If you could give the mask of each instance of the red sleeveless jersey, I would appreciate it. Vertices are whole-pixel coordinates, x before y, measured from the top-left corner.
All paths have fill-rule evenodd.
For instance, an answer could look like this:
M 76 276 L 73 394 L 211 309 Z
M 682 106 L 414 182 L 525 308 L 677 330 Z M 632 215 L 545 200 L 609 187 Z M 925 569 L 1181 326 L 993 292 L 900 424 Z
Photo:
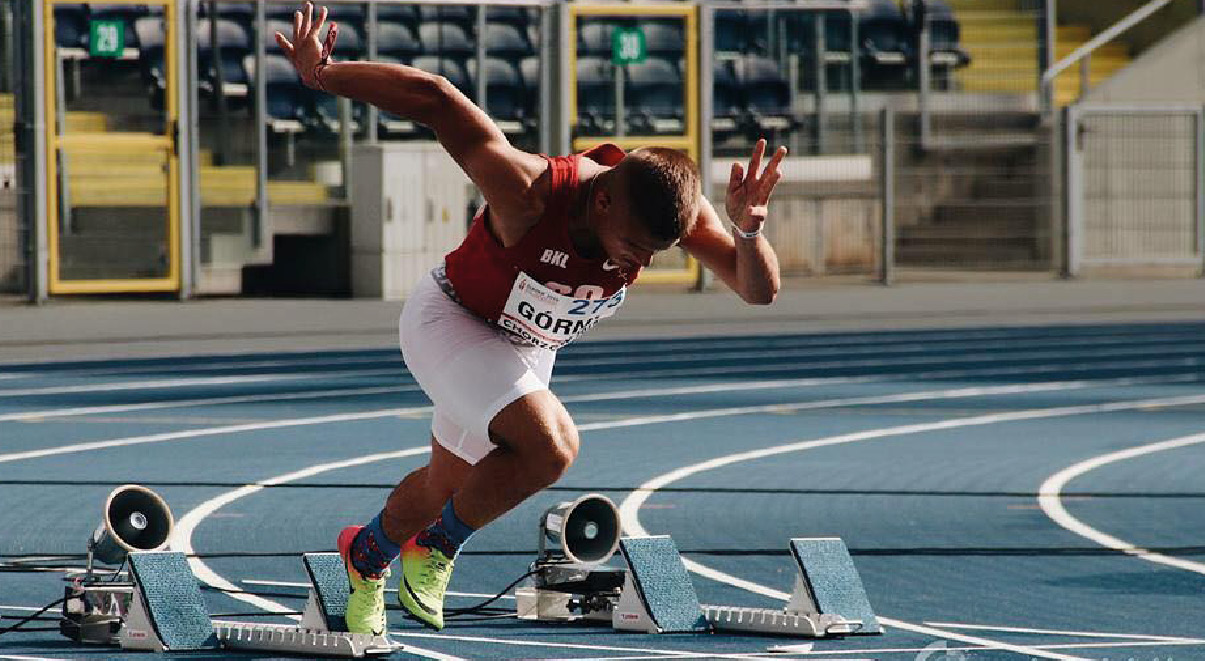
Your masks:
M 603 165 L 615 165 L 625 156 L 623 150 L 613 144 L 603 144 L 579 154 L 549 159 L 550 189 L 541 218 L 514 246 L 504 247 L 484 223 L 489 206 L 483 206 L 476 216 L 463 243 L 445 257 L 446 276 L 461 305 L 485 320 L 497 322 L 520 271 L 560 295 L 586 299 L 608 298 L 635 280 L 638 273 L 625 274 L 602 259 L 586 259 L 577 254 L 569 237 L 568 225 L 579 187 L 578 175 L 580 160 L 587 157 Z

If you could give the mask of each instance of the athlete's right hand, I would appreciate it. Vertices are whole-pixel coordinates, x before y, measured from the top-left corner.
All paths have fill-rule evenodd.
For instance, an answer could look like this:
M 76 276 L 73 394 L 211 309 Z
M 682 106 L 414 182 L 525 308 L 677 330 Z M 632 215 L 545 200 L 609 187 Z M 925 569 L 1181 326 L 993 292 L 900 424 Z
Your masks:
M 326 6 L 321 7 L 316 25 L 314 20 L 314 4 L 307 0 L 301 10 L 294 12 L 292 42 L 278 31 L 275 35 L 277 42 L 295 67 L 304 84 L 313 88 L 322 89 L 320 77 L 321 68 L 330 62 L 330 58 L 337 36 L 337 24 L 332 22 L 324 42 L 320 40 L 320 32 L 328 13 Z

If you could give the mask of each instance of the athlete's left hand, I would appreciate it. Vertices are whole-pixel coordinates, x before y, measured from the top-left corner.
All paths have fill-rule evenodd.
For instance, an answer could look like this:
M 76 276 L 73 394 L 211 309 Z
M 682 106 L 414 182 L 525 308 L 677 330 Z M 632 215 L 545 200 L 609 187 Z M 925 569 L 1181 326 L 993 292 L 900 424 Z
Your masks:
M 739 162 L 733 162 L 725 205 L 729 219 L 745 232 L 754 232 L 761 228 L 767 216 L 769 198 L 781 175 L 778 169 L 788 150 L 785 146 L 778 147 L 764 170 L 760 171 L 761 161 L 767 146 L 766 139 L 758 139 L 746 171 Z

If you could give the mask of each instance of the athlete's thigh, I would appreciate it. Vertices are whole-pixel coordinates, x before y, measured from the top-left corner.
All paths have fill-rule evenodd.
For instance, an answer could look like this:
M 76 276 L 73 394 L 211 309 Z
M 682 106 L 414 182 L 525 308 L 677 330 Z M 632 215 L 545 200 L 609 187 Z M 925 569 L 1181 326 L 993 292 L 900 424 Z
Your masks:
M 578 443 L 576 427 L 570 415 L 561 402 L 550 390 L 542 389 L 525 394 L 501 409 L 492 419 L 489 426 L 490 439 L 496 445 L 520 452 L 533 451 L 564 450 L 576 454 Z

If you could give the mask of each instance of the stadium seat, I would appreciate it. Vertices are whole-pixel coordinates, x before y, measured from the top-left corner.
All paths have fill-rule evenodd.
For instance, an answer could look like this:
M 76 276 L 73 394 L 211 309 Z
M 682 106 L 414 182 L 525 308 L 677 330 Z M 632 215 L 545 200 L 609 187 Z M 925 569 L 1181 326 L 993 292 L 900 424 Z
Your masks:
M 376 5 L 376 10 L 378 26 L 383 23 L 399 23 L 411 28 L 414 28 L 419 22 L 419 12 L 417 6 L 410 4 L 400 4 L 377 2 Z
M 457 25 L 468 34 L 471 34 L 476 23 L 476 8 L 469 5 L 459 5 L 439 3 L 425 3 L 418 5 L 420 23 L 451 23 Z
M 357 27 L 354 22 L 339 23 L 336 49 L 338 59 L 362 59 L 366 51 L 366 45 L 363 38 L 363 27 Z
M 248 78 L 242 61 L 252 50 L 249 35 L 243 26 L 231 19 L 217 18 L 203 18 L 198 21 L 197 41 L 198 53 L 199 88 L 205 94 L 210 95 L 214 94 L 214 78 L 212 72 L 214 64 L 213 34 L 212 30 L 216 26 L 220 57 L 218 64 L 221 68 L 223 79 L 223 94 L 229 98 L 245 100 L 248 94 Z M 146 19 L 154 22 L 159 19 Z
M 507 24 L 486 24 L 484 39 L 487 56 L 495 56 L 516 62 L 524 57 L 535 54 L 536 50 L 528 40 L 524 32 L 513 25 Z
M 55 42 L 64 57 L 73 58 L 81 58 L 87 54 L 84 50 L 86 37 L 89 29 L 87 7 L 81 3 L 71 5 L 56 5 L 54 9 L 55 33 Z
M 909 26 L 902 12 L 894 0 L 871 0 L 866 10 L 859 15 L 859 33 L 862 55 L 868 64 L 880 66 L 901 66 L 905 64 L 909 34 Z
M 490 57 L 486 59 L 484 69 L 486 88 L 486 97 L 485 110 L 505 133 L 523 133 L 528 126 L 525 99 L 526 92 L 521 75 L 515 65 L 504 59 Z M 476 88 L 478 76 L 476 59 L 470 59 L 467 67 L 471 85 Z
M 223 18 L 228 18 L 244 23 L 250 20 L 254 20 L 256 12 L 255 3 L 251 2 L 232 2 L 224 1 L 216 3 L 216 16 Z M 201 11 L 199 15 L 208 17 L 211 5 L 207 2 L 200 2 Z
M 285 56 L 269 54 L 264 57 L 264 80 L 266 92 L 265 112 L 269 129 L 276 133 L 299 133 L 304 129 L 306 112 L 310 95 L 308 89 L 301 82 L 289 60 Z M 245 67 L 253 82 L 255 74 L 253 56 L 248 56 L 245 60 Z
M 745 115 L 739 86 L 734 69 L 734 63 L 729 60 L 715 60 L 713 66 L 713 84 L 712 129 L 717 139 L 724 139 L 736 133 L 744 123 Z
M 90 3 L 89 8 L 89 15 L 91 19 L 123 20 L 130 22 L 153 14 L 162 15 L 162 10 L 153 11 L 147 4 L 129 4 L 121 5 L 97 3 Z
M 414 32 L 404 24 L 398 23 L 378 23 L 376 35 L 378 54 L 406 60 L 422 52 L 422 47 Z
M 419 26 L 419 42 L 422 46 L 423 55 L 435 55 L 456 58 L 466 58 L 476 55 L 476 46 L 462 27 L 455 23 L 443 22 L 441 23 L 424 23 Z
M 718 56 L 723 57 L 732 57 L 745 53 L 748 47 L 746 40 L 748 36 L 748 19 L 746 13 L 742 10 L 717 10 L 715 14 L 714 29 L 714 46 Z
M 929 0 L 927 7 L 930 33 L 930 60 L 934 65 L 943 66 L 948 69 L 964 66 L 969 63 L 970 57 L 960 45 L 960 27 L 952 8 L 942 0 Z
M 645 36 L 646 52 L 650 55 L 675 60 L 682 56 L 686 49 L 685 30 L 680 20 L 672 23 L 662 22 L 645 22 L 639 25 Z
M 595 57 L 582 57 L 577 60 L 577 119 L 579 131 L 592 135 L 611 133 L 614 129 L 615 109 L 613 67 L 609 58 Z
M 578 31 L 577 39 L 579 56 L 588 57 L 610 57 L 612 50 L 612 34 L 615 28 L 615 23 L 594 20 L 580 25 Z
M 519 64 L 519 70 L 525 94 L 524 99 L 524 107 L 527 118 L 538 118 L 540 114 L 539 103 L 541 64 L 539 56 L 529 56 L 521 60 Z
M 145 17 L 135 21 L 133 31 L 140 46 L 140 55 L 139 60 L 143 79 L 151 89 L 153 98 L 160 98 L 166 87 L 165 61 L 164 56 L 165 28 L 163 19 L 152 17 Z
M 529 25 L 538 23 L 538 11 L 528 7 L 499 5 L 489 5 L 486 16 L 487 24 L 497 24 L 510 25 L 523 30 Z
M 685 101 L 684 84 L 676 62 L 650 56 L 642 62 L 626 65 L 625 106 L 632 109 L 627 121 L 631 132 L 641 134 L 682 134 L 685 128 L 684 115 Z
M 789 85 L 775 60 L 758 56 L 747 56 L 735 62 L 735 71 L 745 105 L 748 109 L 753 124 L 759 132 L 766 133 L 789 129 L 795 125 L 792 112 Z

